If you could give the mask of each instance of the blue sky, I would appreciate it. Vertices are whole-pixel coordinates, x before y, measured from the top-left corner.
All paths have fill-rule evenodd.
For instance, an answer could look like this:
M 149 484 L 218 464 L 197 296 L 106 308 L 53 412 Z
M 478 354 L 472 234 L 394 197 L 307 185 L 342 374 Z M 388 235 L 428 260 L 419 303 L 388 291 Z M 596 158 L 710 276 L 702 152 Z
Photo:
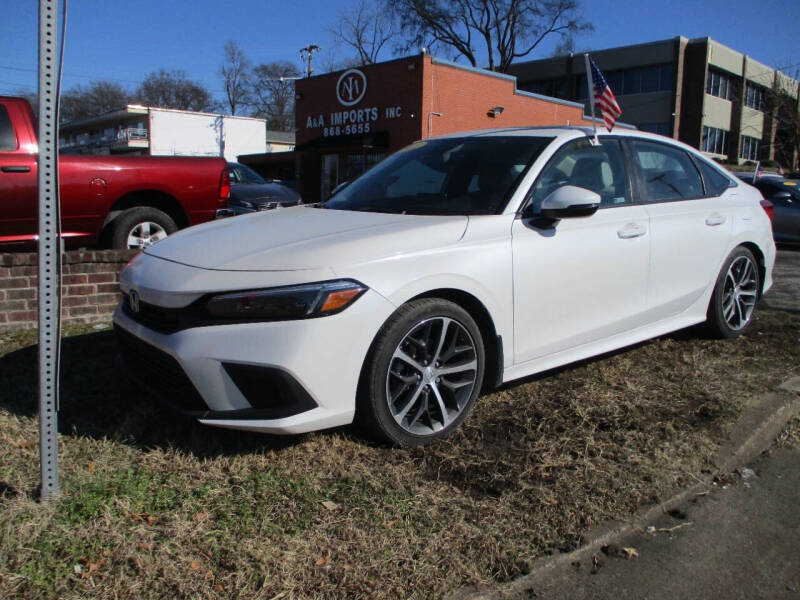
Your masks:
M 285 59 L 300 64 L 298 49 L 312 42 L 322 46 L 321 64 L 347 55 L 346 50 L 334 47 L 329 29 L 339 13 L 352 0 L 242 0 L 236 1 L 203 0 L 70 0 L 64 70 L 64 90 L 97 79 L 112 79 L 133 89 L 148 73 L 162 68 L 184 70 L 191 78 L 206 85 L 221 100 L 223 88 L 218 73 L 225 41 L 235 39 L 254 63 Z M 582 51 L 650 41 L 682 35 L 689 37 L 710 37 L 771 66 L 800 69 L 800 46 L 797 42 L 800 23 L 800 0 L 717 0 L 639 1 L 583 0 L 584 16 L 595 25 L 595 31 L 577 38 L 576 49 Z M 36 90 L 38 0 L 13 0 L 0 4 L 0 94 Z M 545 43 L 534 57 L 549 56 L 553 45 Z

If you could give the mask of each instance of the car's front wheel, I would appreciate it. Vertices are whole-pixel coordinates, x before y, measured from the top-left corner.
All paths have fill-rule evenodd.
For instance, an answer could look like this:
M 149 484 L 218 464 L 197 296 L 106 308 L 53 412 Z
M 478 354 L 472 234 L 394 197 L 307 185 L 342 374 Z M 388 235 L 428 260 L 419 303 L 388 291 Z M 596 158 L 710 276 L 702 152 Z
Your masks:
M 760 279 L 758 265 L 752 252 L 745 247 L 741 246 L 734 249 L 725 261 L 717 279 L 707 314 L 707 326 L 711 333 L 719 337 L 730 338 L 740 335 L 750 325 L 759 294 Z
M 485 355 L 480 331 L 473 318 L 461 307 L 447 300 L 436 298 L 426 298 L 410 302 L 399 308 L 381 329 L 369 353 L 362 378 L 357 407 L 357 421 L 376 437 L 403 446 L 423 445 L 447 435 L 461 424 L 469 412 L 480 390 L 485 364 Z

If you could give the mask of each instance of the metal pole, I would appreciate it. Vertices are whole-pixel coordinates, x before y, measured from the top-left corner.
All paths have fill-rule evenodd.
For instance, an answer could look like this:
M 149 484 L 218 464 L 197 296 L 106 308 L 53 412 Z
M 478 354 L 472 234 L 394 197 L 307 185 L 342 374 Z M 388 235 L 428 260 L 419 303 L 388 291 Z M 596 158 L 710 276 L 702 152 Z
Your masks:
M 597 134 L 595 116 L 595 99 L 593 77 L 588 53 L 584 53 L 586 73 L 587 77 L 588 93 L 590 101 L 593 130 L 593 137 L 595 145 L 599 144 Z
M 41 495 L 44 500 L 59 494 L 58 465 L 57 417 L 59 337 L 59 308 L 60 300 L 58 275 L 60 256 L 58 245 L 59 217 L 57 203 L 58 197 L 57 140 L 58 0 L 39 0 L 39 119 L 38 210 L 39 232 L 38 267 L 39 396 L 40 430 Z

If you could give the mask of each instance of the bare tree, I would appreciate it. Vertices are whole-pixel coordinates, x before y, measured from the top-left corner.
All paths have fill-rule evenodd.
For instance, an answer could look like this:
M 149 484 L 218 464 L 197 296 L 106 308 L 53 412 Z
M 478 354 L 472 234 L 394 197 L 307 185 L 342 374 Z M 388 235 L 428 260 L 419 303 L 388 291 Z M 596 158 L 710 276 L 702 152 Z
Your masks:
M 163 69 L 157 72 L 150 73 L 138 88 L 136 95 L 138 101 L 149 106 L 197 111 L 206 111 L 215 108 L 210 92 L 202 85 L 188 79 L 186 73 L 180 70 L 168 71 Z
M 769 115 L 775 119 L 776 130 L 774 134 L 773 144 L 774 148 L 774 160 L 779 164 L 793 170 L 797 168 L 800 155 L 800 107 L 798 97 L 800 93 L 800 87 L 797 83 L 797 79 L 784 76 L 775 80 L 772 87 L 767 90 L 766 98 L 769 109 Z
M 60 117 L 63 122 L 78 120 L 96 116 L 113 110 L 122 108 L 131 101 L 131 93 L 118 83 L 102 80 L 92 82 L 87 86 L 77 86 L 62 94 L 60 108 Z
M 385 10 L 381 2 L 369 2 L 365 0 L 359 0 L 348 9 L 340 11 L 338 19 L 334 27 L 330 31 L 335 39 L 356 51 L 360 65 L 376 63 L 382 50 L 390 40 L 394 38 L 397 32 L 397 27 L 393 12 Z
M 390 10 L 405 17 L 400 23 L 401 32 L 405 35 L 408 47 L 419 46 L 429 37 L 450 48 L 455 56 L 464 56 L 472 66 L 478 67 L 478 46 L 488 54 L 489 69 L 505 73 L 513 60 L 530 55 L 543 40 L 551 36 L 559 36 L 563 42 L 582 32 L 590 31 L 594 28 L 580 16 L 580 0 L 386 0 Z
M 247 104 L 249 87 L 250 69 L 249 61 L 240 47 L 235 41 L 229 40 L 224 47 L 224 61 L 220 69 L 220 74 L 224 81 L 227 103 L 230 108 L 231 115 L 235 115 L 236 111 Z
M 267 119 L 267 129 L 282 131 L 293 131 L 295 126 L 294 117 L 294 101 L 295 97 L 294 80 L 299 77 L 300 73 L 297 67 L 288 61 L 280 61 L 260 64 L 253 68 L 252 76 L 249 87 L 250 103 L 255 116 Z

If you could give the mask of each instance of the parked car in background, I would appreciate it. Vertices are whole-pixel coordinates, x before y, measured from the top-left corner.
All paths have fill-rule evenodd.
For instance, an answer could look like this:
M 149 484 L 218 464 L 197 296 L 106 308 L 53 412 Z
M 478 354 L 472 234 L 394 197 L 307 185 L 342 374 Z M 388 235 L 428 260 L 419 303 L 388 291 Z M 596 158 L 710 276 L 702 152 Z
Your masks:
M 267 181 L 263 177 L 247 166 L 239 163 L 229 162 L 228 166 L 231 184 L 231 191 L 228 206 L 231 212 L 228 216 L 243 214 L 297 205 L 302 203 L 299 195 L 293 188 L 276 181 Z
M 206 425 L 276 433 L 297 433 L 358 422 L 377 437 L 399 445 L 420 445 L 448 435 L 466 418 L 480 390 L 703 322 L 716 336 L 736 337 L 748 328 L 759 296 L 771 286 L 775 252 L 770 222 L 759 191 L 736 179 L 686 145 L 661 136 L 626 130 L 599 134 L 599 144 L 588 129 L 558 127 L 488 131 L 422 140 L 394 153 L 325 202 L 219 221 L 181 232 L 138 255 L 120 274 L 124 299 L 113 315 L 120 346 L 136 380 Z
M 773 230 L 775 242 L 796 244 L 800 243 L 800 179 L 785 178 L 777 175 L 764 174 L 753 185 L 761 192 L 764 198 L 774 206 Z M 752 174 L 738 174 L 745 182 L 752 183 L 753 178 Z
M 220 158 L 147 157 L 137 156 L 64 156 L 59 157 L 61 234 L 68 249 L 98 243 L 115 248 L 145 249 L 178 229 L 214 219 L 218 211 L 228 205 L 229 177 L 225 161 Z M 0 96 L 0 251 L 35 249 L 38 236 L 38 151 L 34 114 L 28 102 L 21 98 Z

